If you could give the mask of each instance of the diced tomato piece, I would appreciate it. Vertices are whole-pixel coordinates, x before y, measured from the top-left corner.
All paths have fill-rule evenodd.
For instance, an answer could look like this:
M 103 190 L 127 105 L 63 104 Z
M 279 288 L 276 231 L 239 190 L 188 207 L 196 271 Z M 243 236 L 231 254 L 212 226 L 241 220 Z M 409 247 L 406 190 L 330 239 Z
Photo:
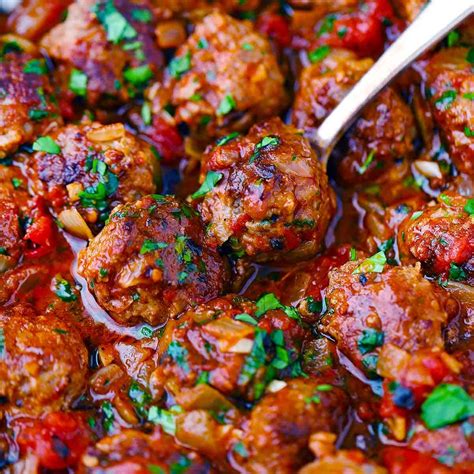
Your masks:
M 34 245 L 33 248 L 25 251 L 25 257 L 30 258 L 36 258 L 44 256 L 52 252 L 56 242 L 56 227 L 52 218 L 47 212 L 43 199 L 39 197 L 35 197 L 31 202 L 32 211 L 30 217 L 32 222 L 28 227 L 24 236 L 24 240 Z
M 288 22 L 286 21 L 284 17 L 276 13 L 266 12 L 261 15 L 258 20 L 257 25 L 258 30 L 276 42 L 280 47 L 286 47 L 290 45 L 291 41 L 291 34 Z
M 63 118 L 67 120 L 73 120 L 74 118 L 74 113 L 73 98 L 72 94 L 63 94 L 59 99 L 59 109 Z
M 286 246 L 287 249 L 290 250 L 297 248 L 301 243 L 301 239 L 295 231 L 291 229 L 284 229 L 283 234 L 285 238 Z
M 77 465 L 78 461 L 89 444 L 90 440 L 90 434 L 82 417 L 77 414 L 58 412 L 48 414 L 44 419 L 40 420 L 30 421 L 20 424 L 21 428 L 17 440 L 22 452 L 33 452 L 38 458 L 41 466 L 48 469 L 63 469 Z
M 385 40 L 385 29 L 384 22 L 389 19 L 390 23 L 394 17 L 393 9 L 387 0 L 373 0 L 364 3 L 358 11 L 338 14 L 330 31 L 325 32 L 318 40 L 318 44 L 324 44 L 335 47 L 339 47 L 349 49 L 355 52 L 362 57 L 371 56 L 378 56 L 383 51 Z
M 450 472 L 448 468 L 427 454 L 421 453 L 412 449 L 399 447 L 388 447 L 382 450 L 381 455 L 383 463 L 388 469 L 390 474 L 444 474 Z
M 153 142 L 165 163 L 170 163 L 183 156 L 184 152 L 183 140 L 176 127 L 170 124 L 160 117 L 156 115 L 153 119 L 153 124 L 145 130 L 145 133 Z
M 238 236 L 242 234 L 245 229 L 245 226 L 248 221 L 252 219 L 251 218 L 248 214 L 242 214 L 234 221 L 231 228 L 233 233 Z
M 428 356 L 424 358 L 422 363 L 425 367 L 429 369 L 431 375 L 435 383 L 436 384 L 440 383 L 444 378 L 446 376 L 450 373 L 450 371 L 444 362 L 437 356 L 433 355 L 434 356 Z

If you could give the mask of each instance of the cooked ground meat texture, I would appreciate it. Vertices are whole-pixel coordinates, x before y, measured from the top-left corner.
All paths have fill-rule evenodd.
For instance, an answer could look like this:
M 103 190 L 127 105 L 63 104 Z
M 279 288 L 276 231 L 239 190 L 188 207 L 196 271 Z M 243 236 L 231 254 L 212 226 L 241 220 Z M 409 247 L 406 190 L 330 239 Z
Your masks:
M 79 271 L 87 281 L 90 289 L 99 303 L 115 319 L 124 325 L 141 320 L 154 324 L 165 322 L 168 317 L 176 315 L 190 305 L 212 299 L 224 291 L 228 282 L 228 273 L 226 263 L 216 251 L 206 246 L 203 228 L 200 218 L 191 208 L 170 196 L 151 195 L 133 203 L 120 205 L 115 208 L 104 228 L 79 255 Z
M 244 444 L 249 454 L 243 462 L 246 473 L 292 473 L 313 459 L 308 446 L 308 442 L 311 434 L 319 432 L 332 432 L 337 434 L 343 425 L 346 413 L 348 401 L 347 397 L 342 390 L 327 383 L 323 380 L 298 378 L 288 382 L 286 386 L 277 392 L 266 395 L 255 407 L 252 411 L 249 424 L 244 436 Z
M 425 270 L 431 274 L 438 275 L 454 280 L 472 282 L 474 278 L 474 221 L 468 210 L 468 199 L 461 196 L 448 193 L 438 196 L 438 202 L 427 206 L 423 209 L 411 213 L 405 218 L 398 231 L 398 242 L 400 257 L 404 263 L 420 262 Z
M 125 130 L 123 124 L 102 125 L 95 122 L 81 125 L 68 125 L 55 131 L 49 135 L 56 145 L 57 150 L 37 151 L 28 158 L 26 171 L 29 177 L 33 192 L 44 197 L 50 204 L 56 214 L 60 214 L 62 210 L 73 207 L 77 209 L 91 228 L 96 231 L 102 227 L 110 212 L 116 205 L 134 201 L 145 195 L 156 193 L 160 175 L 160 165 L 150 146 Z
M 190 395 L 198 382 L 204 380 L 209 386 L 227 396 L 239 396 L 249 400 L 260 399 L 270 380 L 264 381 L 270 376 L 272 363 L 279 368 L 279 377 L 287 377 L 291 374 L 293 366 L 298 365 L 303 340 L 308 334 L 295 319 L 291 319 L 282 309 L 271 310 L 262 315 L 253 301 L 237 296 L 226 296 L 187 311 L 180 318 L 169 322 L 161 340 L 156 361 L 157 368 L 150 379 L 153 395 L 159 399 L 165 388 L 182 404 Z M 249 360 L 261 350 L 265 351 L 263 357 L 254 371 Z M 283 352 L 285 360 L 280 363 L 272 362 L 278 355 L 278 351 Z M 244 313 L 247 319 L 240 320 Z
M 373 65 L 373 60 L 369 58 L 360 59 L 355 53 L 342 49 L 333 49 L 328 56 L 321 61 L 311 64 L 303 69 L 300 79 L 300 84 L 294 101 L 292 113 L 292 123 L 297 127 L 309 132 L 317 128 L 329 114 L 339 103 L 350 90 Z
M 283 84 L 284 79 L 275 56 L 267 39 L 257 33 L 250 22 L 237 20 L 225 14 L 213 12 L 196 25 L 194 32 L 176 52 L 175 56 L 168 66 L 165 81 L 165 88 L 160 84 L 153 86 L 147 94 L 153 103 L 153 110 L 158 113 L 169 103 L 174 107 L 175 121 L 186 123 L 194 134 L 212 137 L 223 135 L 232 131 L 248 129 L 253 122 L 276 115 L 286 106 L 286 95 Z
M 13 153 L 23 144 L 34 141 L 37 137 L 63 123 L 54 96 L 54 91 L 48 76 L 48 70 L 44 58 L 38 54 L 22 51 L 21 42 L 12 41 L 0 43 L 2 50 L 0 65 L 0 158 L 4 158 L 8 155 Z
M 200 12 L 214 9 L 218 9 L 223 11 L 232 12 L 255 10 L 261 2 L 260 0 L 174 0 L 152 0 L 159 18 L 169 18 L 174 16 L 183 15 L 185 16 L 199 14 Z
M 432 57 L 426 68 L 428 76 L 427 86 L 433 114 L 448 145 L 451 158 L 459 171 L 472 175 L 474 174 L 474 137 L 472 133 L 474 126 L 474 103 L 471 96 L 474 86 L 474 78 L 472 72 L 472 66 L 468 61 L 469 48 L 455 47 L 443 49 Z
M 362 369 L 373 370 L 370 364 L 379 347 L 385 343 L 390 343 L 408 351 L 431 347 L 443 348 L 442 328 L 448 317 L 444 305 L 444 301 L 433 284 L 424 279 L 416 267 L 387 266 L 379 273 L 364 270 L 364 261 L 358 260 L 349 262 L 337 269 L 332 270 L 329 274 L 329 285 L 326 291 L 327 306 L 331 310 L 323 317 L 320 329 L 334 338 L 339 349 L 354 363 Z
M 401 16 L 410 21 L 413 21 L 427 2 L 426 0 L 393 0 L 394 5 L 396 10 Z
M 9 413 L 23 413 L 34 416 L 49 411 L 68 407 L 80 395 L 86 384 L 88 353 L 80 335 L 62 316 L 50 314 L 47 316 L 38 314 L 29 306 L 20 305 L 8 310 L 3 310 L 0 314 L 0 326 L 4 337 L 3 354 L 0 360 L 0 396 L 7 401 L 3 406 Z
M 321 249 L 326 231 L 335 209 L 334 194 L 311 146 L 297 129 L 283 124 L 280 119 L 276 118 L 254 126 L 245 137 L 228 138 L 219 145 L 209 148 L 204 157 L 203 176 L 214 178 L 217 182 L 198 205 L 199 210 L 207 227 L 209 238 L 217 245 L 230 244 L 236 252 L 241 252 L 253 261 L 290 260 L 304 259 L 313 255 Z
M 162 53 L 157 47 L 154 35 L 155 18 L 148 0 L 133 1 L 129 0 L 76 0 L 69 8 L 66 20 L 52 29 L 43 37 L 41 44 L 58 64 L 57 80 L 66 89 L 71 88 L 76 95 L 85 96 L 89 104 L 126 102 L 146 86 L 150 79 L 159 71 L 163 61 Z

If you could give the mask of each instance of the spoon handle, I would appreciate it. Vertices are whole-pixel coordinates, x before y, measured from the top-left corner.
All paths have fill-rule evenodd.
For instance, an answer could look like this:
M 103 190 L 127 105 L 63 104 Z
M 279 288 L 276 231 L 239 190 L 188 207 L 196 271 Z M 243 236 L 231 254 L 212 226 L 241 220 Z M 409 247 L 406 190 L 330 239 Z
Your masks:
M 346 96 L 320 126 L 312 139 L 319 152 L 321 162 L 325 167 L 332 151 L 337 142 L 352 124 L 366 104 L 370 102 L 391 80 L 420 55 L 440 40 L 452 29 L 474 12 L 474 0 L 431 0 L 414 21 L 386 51 L 374 65 Z

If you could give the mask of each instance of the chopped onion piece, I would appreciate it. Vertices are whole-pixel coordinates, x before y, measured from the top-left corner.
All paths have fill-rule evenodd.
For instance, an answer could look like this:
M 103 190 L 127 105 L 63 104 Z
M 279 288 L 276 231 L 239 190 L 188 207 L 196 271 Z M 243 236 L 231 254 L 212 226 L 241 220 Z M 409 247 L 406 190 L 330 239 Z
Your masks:
M 415 168 L 419 173 L 428 178 L 442 178 L 442 174 L 438 163 L 432 161 L 418 160 L 414 162 Z
M 88 139 L 94 142 L 108 142 L 122 138 L 125 136 L 125 129 L 124 125 L 120 123 L 115 123 L 117 124 L 113 124 L 102 126 L 102 127 L 90 130 L 87 134 Z
M 93 234 L 81 214 L 74 208 L 64 210 L 60 213 L 58 217 L 59 221 L 63 224 L 64 228 L 70 233 L 75 236 L 86 240 L 93 238 Z
M 279 380 L 272 380 L 268 385 L 266 389 L 268 393 L 275 393 L 281 390 L 287 386 L 287 384 L 285 381 Z
M 229 352 L 243 354 L 248 354 L 251 352 L 253 344 L 253 340 L 252 340 L 248 338 L 244 338 L 239 341 L 234 345 L 229 348 L 227 348 L 227 351 L 221 347 L 221 348 L 224 352 Z

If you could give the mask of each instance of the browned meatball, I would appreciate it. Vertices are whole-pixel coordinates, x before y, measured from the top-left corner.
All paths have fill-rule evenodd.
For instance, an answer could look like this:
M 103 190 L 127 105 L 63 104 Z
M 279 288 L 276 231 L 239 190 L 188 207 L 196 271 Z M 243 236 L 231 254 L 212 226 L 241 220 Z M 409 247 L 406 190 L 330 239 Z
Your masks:
M 329 285 L 326 291 L 328 310 L 322 321 L 321 329 L 335 338 L 339 349 L 357 365 L 371 373 L 376 362 L 376 353 L 382 344 L 390 343 L 408 351 L 424 348 L 443 348 L 443 342 L 441 332 L 442 326 L 447 320 L 447 314 L 444 308 L 444 302 L 433 285 L 423 278 L 417 267 L 391 267 L 386 264 L 382 271 L 372 256 L 369 260 L 349 262 L 338 269 L 332 270 L 329 275 Z
M 162 64 L 162 54 L 156 44 L 154 33 L 155 19 L 148 0 L 98 0 L 76 0 L 69 8 L 66 20 L 51 30 L 42 40 L 42 45 L 59 64 L 58 81 L 78 95 L 85 96 L 91 104 L 96 104 L 101 98 L 104 103 L 111 100 L 125 102 L 143 88 L 158 71 Z
M 472 92 L 474 88 L 474 77 L 471 64 L 467 60 L 470 49 L 457 47 L 443 49 L 432 58 L 427 67 L 428 79 L 428 89 L 431 100 L 433 113 L 449 146 L 449 151 L 454 163 L 460 171 L 474 175 L 474 136 L 472 132 L 474 128 L 474 103 L 472 99 Z
M 83 456 L 78 472 L 82 474 L 99 474 L 128 473 L 139 474 L 147 472 L 155 473 L 170 473 L 187 472 L 195 474 L 206 474 L 210 472 L 210 464 L 197 454 L 176 445 L 171 437 L 161 433 L 157 430 L 149 435 L 140 431 L 128 429 L 123 431 L 116 435 L 103 438 Z
M 280 119 L 276 118 L 254 126 L 247 136 L 233 139 L 209 149 L 205 155 L 203 168 L 207 183 L 211 178 L 216 185 L 205 195 L 199 206 L 209 236 L 217 246 L 229 242 L 235 251 L 244 253 L 251 259 L 257 261 L 268 261 L 280 259 L 295 260 L 312 256 L 321 249 L 327 228 L 335 210 L 334 194 L 311 146 L 298 129 L 283 124 Z
M 222 293 L 228 282 L 227 268 L 224 261 L 217 252 L 206 246 L 202 224 L 197 214 L 187 205 L 180 203 L 171 196 L 151 195 L 133 203 L 120 205 L 115 208 L 106 226 L 81 253 L 79 259 L 80 272 L 86 279 L 99 304 L 108 311 L 113 318 L 122 323 L 132 323 L 141 319 L 153 324 L 164 322 L 170 316 L 176 315 L 187 306 L 208 300 Z
M 54 97 L 53 89 L 48 77 L 48 69 L 44 60 L 39 54 L 22 51 L 22 45 L 26 46 L 24 42 L 11 37 L 10 41 L 0 41 L 0 46 L 3 50 L 2 59 L 0 63 L 0 158 L 15 152 L 20 145 L 34 140 L 37 136 L 62 123 Z M 31 45 L 27 45 L 29 49 L 35 50 Z
M 157 362 L 157 368 L 151 378 L 152 392 L 162 395 L 164 387 L 170 389 L 181 405 L 187 406 L 186 400 L 190 398 L 196 383 L 202 381 L 225 395 L 239 396 L 252 400 L 260 398 L 271 380 L 288 377 L 299 368 L 302 343 L 306 333 L 296 320 L 291 318 L 281 309 L 272 309 L 262 314 L 262 302 L 256 304 L 239 296 L 227 296 L 189 310 L 178 319 L 169 321 L 160 343 Z M 266 296 L 269 301 L 275 302 L 274 298 Z
M 45 411 L 66 408 L 81 392 L 85 385 L 88 359 L 87 351 L 78 332 L 63 319 L 51 314 L 47 316 L 37 315 L 30 306 L 18 306 L 10 310 L 5 310 L 0 313 L 0 333 L 3 337 L 2 352 L 0 359 L 0 397 L 7 402 L 3 405 L 11 412 L 23 411 L 31 416 Z
M 144 143 L 125 130 L 124 125 L 119 123 L 105 126 L 98 123 L 81 125 L 68 125 L 53 132 L 49 137 L 53 142 L 53 149 L 35 152 L 28 161 L 27 173 L 31 181 L 34 193 L 45 197 L 58 215 L 62 210 L 72 207 L 77 208 L 84 219 L 95 230 L 102 227 L 111 209 L 120 203 L 131 202 L 156 191 L 159 178 L 159 163 L 148 144 Z M 87 238 L 91 235 L 78 235 Z
M 452 280 L 474 282 L 474 221 L 472 214 L 468 212 L 468 199 L 459 196 L 448 194 L 441 194 L 438 199 L 438 203 L 434 203 L 419 211 L 414 212 L 407 216 L 398 231 L 398 243 L 401 260 L 407 262 L 420 261 L 425 269 L 434 275 L 442 275 Z
M 184 45 L 177 50 L 176 55 L 167 68 L 166 88 L 171 90 L 171 98 L 163 97 L 162 85 L 158 84 L 149 91 L 148 96 L 154 103 L 153 107 L 155 112 L 159 112 L 170 102 L 175 109 L 174 117 L 179 122 L 184 122 L 195 132 L 212 136 L 221 135 L 233 130 L 242 130 L 248 128 L 254 121 L 272 116 L 281 111 L 287 101 L 283 85 L 284 79 L 268 40 L 255 31 L 252 24 L 247 21 L 240 21 L 221 13 L 215 12 L 204 18 Z
M 413 141 L 416 135 L 415 121 L 411 109 L 394 89 L 388 88 L 383 91 L 373 102 L 368 105 L 348 136 L 347 151 L 344 155 L 338 167 L 339 178 L 344 182 L 350 184 L 357 184 L 363 182 L 369 182 L 388 172 L 396 162 L 409 159 L 414 156 Z
M 342 390 L 317 379 L 305 379 L 299 378 L 289 381 L 285 387 L 275 393 L 266 395 L 252 411 L 248 428 L 245 433 L 244 443 L 249 456 L 245 461 L 245 472 L 254 473 L 293 473 L 313 458 L 308 446 L 308 442 L 311 435 L 318 432 L 331 432 L 338 433 L 344 425 L 348 399 Z
M 373 64 L 373 60 L 369 58 L 359 59 L 355 53 L 342 49 L 333 49 L 329 55 L 323 60 L 310 65 L 303 69 L 300 80 L 300 85 L 295 98 L 292 115 L 292 121 L 296 127 L 309 131 L 316 129 Z
M 18 261 L 21 253 L 22 245 L 22 238 L 19 217 L 20 213 L 17 205 L 12 199 L 0 197 L 0 273 L 4 272 L 15 265 Z

